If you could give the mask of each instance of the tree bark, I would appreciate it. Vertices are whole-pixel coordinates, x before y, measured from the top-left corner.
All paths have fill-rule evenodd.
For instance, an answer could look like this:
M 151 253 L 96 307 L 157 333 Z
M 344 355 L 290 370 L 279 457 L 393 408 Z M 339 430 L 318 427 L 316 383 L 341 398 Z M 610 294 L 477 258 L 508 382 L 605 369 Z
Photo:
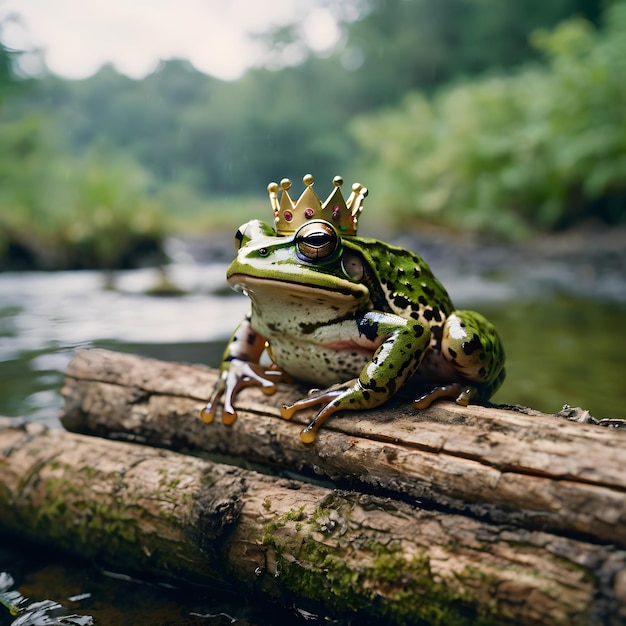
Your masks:
M 467 516 L 426 509 L 391 498 L 339 490 L 268 475 L 144 445 L 98 439 L 32 424 L 15 428 L 13 419 L 0 423 L 0 526 L 20 536 L 49 543 L 117 567 L 189 579 L 205 584 L 243 584 L 251 589 L 325 609 L 332 615 L 352 617 L 361 623 L 410 624 L 619 624 L 626 615 L 626 551 L 543 532 L 490 523 Z
M 70 430 L 185 450 L 224 454 L 307 474 L 317 473 L 330 478 L 339 485 L 377 493 L 414 504 L 534 530 L 539 530 L 626 548 L 626 430 L 579 423 L 532 411 L 524 412 L 476 406 L 462 407 L 443 401 L 420 413 L 399 398 L 380 410 L 340 415 L 327 421 L 313 445 L 302 445 L 298 433 L 311 416 L 298 414 L 290 422 L 280 418 L 278 407 L 303 395 L 304 390 L 281 384 L 276 395 L 268 399 L 257 389 L 242 390 L 236 405 L 240 416 L 231 428 L 217 421 L 207 426 L 197 418 L 216 378 L 216 372 L 205 367 L 170 363 L 102 350 L 80 350 L 67 369 L 62 422 Z

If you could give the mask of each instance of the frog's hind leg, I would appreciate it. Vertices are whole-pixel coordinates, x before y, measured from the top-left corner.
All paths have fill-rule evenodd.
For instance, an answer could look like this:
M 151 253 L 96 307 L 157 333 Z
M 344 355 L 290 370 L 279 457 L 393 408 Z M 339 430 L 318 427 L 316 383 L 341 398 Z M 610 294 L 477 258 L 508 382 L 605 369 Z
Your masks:
M 504 363 L 505 357 L 501 342 L 492 324 L 480 314 L 472 311 L 457 311 L 448 317 L 444 326 L 441 347 L 441 354 L 462 380 L 438 387 L 414 401 L 414 406 L 419 409 L 427 408 L 432 402 L 440 398 L 453 398 L 458 405 L 466 406 L 474 397 L 484 401 L 489 399 L 502 383 L 505 377 Z

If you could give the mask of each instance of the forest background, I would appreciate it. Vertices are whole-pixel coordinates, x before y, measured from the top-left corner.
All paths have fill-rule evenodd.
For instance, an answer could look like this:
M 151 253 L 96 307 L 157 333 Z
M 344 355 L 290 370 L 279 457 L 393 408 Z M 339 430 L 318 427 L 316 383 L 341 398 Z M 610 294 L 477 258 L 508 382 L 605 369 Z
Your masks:
M 291 177 L 296 191 L 303 173 L 314 173 L 320 197 L 330 191 L 332 177 L 340 172 L 349 184 L 356 179 L 370 188 L 367 220 L 388 230 L 416 228 L 425 221 L 510 241 L 597 221 L 612 225 L 626 222 L 626 1 L 570 0 L 507 2 L 500 0 L 357 0 L 358 11 L 347 18 L 339 0 L 325 0 L 344 33 L 333 50 L 321 56 L 308 49 L 297 65 L 288 64 L 285 53 L 299 42 L 298 23 L 263 34 L 267 47 L 275 52 L 271 66 L 250 68 L 240 79 L 226 82 L 199 72 L 185 60 L 167 60 L 141 81 L 132 79 L 107 66 L 84 80 L 65 80 L 49 73 L 30 79 L 19 75 L 19 52 L 0 45 L 0 269 L 131 267 L 142 254 L 161 255 L 165 234 L 230 229 L 251 218 L 270 218 L 266 187 L 270 181 Z

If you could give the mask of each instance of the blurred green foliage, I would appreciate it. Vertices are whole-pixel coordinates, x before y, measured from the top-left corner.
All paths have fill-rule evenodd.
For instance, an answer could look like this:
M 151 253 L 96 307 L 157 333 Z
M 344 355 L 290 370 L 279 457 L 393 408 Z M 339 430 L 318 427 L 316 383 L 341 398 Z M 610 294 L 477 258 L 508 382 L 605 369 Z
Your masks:
M 67 269 L 97 268 L 114 269 L 134 266 L 139 262 L 159 263 L 163 261 L 162 244 L 166 230 L 164 210 L 150 194 L 151 175 L 128 155 L 94 145 L 77 154 L 69 150 L 56 115 L 45 109 L 28 110 L 24 103 L 37 92 L 37 81 L 19 79 L 12 70 L 19 52 L 0 45 L 0 269 Z
M 604 0 L 528 0 L 518 3 L 484 0 L 336 0 L 328 3 L 342 22 L 343 42 L 330 56 L 309 55 L 303 63 L 276 70 L 253 68 L 237 81 L 225 82 L 200 73 L 185 61 L 169 60 L 143 80 L 132 80 L 108 66 L 86 80 L 69 81 L 50 75 L 25 83 L 10 72 L 16 53 L 0 46 L 0 260 L 11 258 L 14 266 L 65 267 L 123 267 L 136 262 L 136 253 L 158 251 L 167 229 L 230 223 L 232 228 L 258 214 L 267 183 L 286 176 L 298 182 L 304 173 L 314 172 L 322 194 L 335 173 L 360 180 L 373 191 L 368 212 L 380 206 L 379 221 L 410 215 L 468 228 L 483 228 L 516 237 L 537 228 L 559 228 L 593 213 L 612 223 L 623 219 L 624 166 L 623 91 L 623 2 L 615 2 L 605 29 L 596 32 Z M 298 37 L 298 24 L 264 35 L 278 53 Z M 556 24 L 573 15 L 580 16 L 553 30 Z
M 303 63 L 276 71 L 254 67 L 237 81 L 227 82 L 199 73 L 187 61 L 173 60 L 162 63 L 154 73 L 139 81 L 120 75 L 109 65 L 89 79 L 68 82 L 52 76 L 43 78 L 19 103 L 19 115 L 27 111 L 55 117 L 69 149 L 78 155 L 95 145 L 116 149 L 132 157 L 153 174 L 160 188 L 167 184 L 186 185 L 202 197 L 259 194 L 271 180 L 287 176 L 297 181 L 310 170 L 319 181 L 330 180 L 337 172 L 346 173 L 354 158 L 356 147 L 348 128 L 355 116 L 399 103 L 408 90 L 434 90 L 459 77 L 514 67 L 539 56 L 528 40 L 533 29 L 552 26 L 574 13 L 597 20 L 603 0 L 527 0 L 523 3 L 503 3 L 499 0 L 358 0 L 348 4 L 358 6 L 359 20 L 345 22 L 345 40 L 335 53 L 322 59 L 311 55 Z M 278 49 L 297 37 L 298 25 L 265 36 Z M 327 3 L 341 16 L 343 3 L 337 0 Z
M 119 155 L 109 160 L 106 154 L 94 150 L 86 153 L 79 159 L 62 150 L 54 139 L 55 134 L 41 118 L 30 116 L 14 122 L 0 121 L 0 145 L 2 152 L 0 163 L 0 207 L 0 258 L 5 258 L 5 267 L 18 269 L 36 267 L 51 269 L 100 267 L 110 269 L 133 266 L 138 256 L 150 257 L 150 261 L 160 261 L 160 249 L 165 228 L 163 210 L 146 192 L 148 176 L 137 164 Z
M 444 89 L 430 99 L 417 91 L 407 95 L 400 106 L 354 120 L 353 129 L 359 146 L 360 176 L 376 189 L 379 203 L 398 216 L 416 215 L 463 228 L 481 229 L 511 238 L 523 236 L 536 229 L 546 230 L 568 226 L 592 216 L 610 223 L 623 222 L 626 216 L 626 3 L 614 3 L 607 13 L 605 30 L 596 31 L 589 22 L 579 18 L 566 21 L 551 32 L 535 31 L 532 43 L 547 56 L 547 64 L 529 67 L 512 75 L 483 78 Z

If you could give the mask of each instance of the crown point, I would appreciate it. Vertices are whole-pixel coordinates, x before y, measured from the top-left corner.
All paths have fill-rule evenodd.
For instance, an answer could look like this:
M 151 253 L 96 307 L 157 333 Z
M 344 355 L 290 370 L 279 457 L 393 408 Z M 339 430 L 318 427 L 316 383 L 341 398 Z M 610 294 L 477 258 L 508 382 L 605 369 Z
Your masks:
M 353 195 L 356 197 L 356 196 L 360 196 L 363 198 L 368 196 L 369 190 L 360 183 L 354 183 L 352 186 Z M 350 201 L 347 203 L 350 204 Z
M 334 176 L 333 181 L 334 189 L 326 200 L 322 203 L 313 188 L 314 178 L 311 174 L 306 174 L 302 179 L 306 187 L 297 201 L 292 200 L 288 191 L 291 187 L 291 181 L 285 178 L 281 180 L 280 186 L 275 183 L 271 183 L 267 186 L 274 215 L 275 228 L 277 235 L 284 236 L 293 234 L 304 224 L 314 218 L 321 219 L 333 224 L 341 235 L 356 235 L 358 217 L 363 208 L 363 202 L 368 190 L 359 183 L 352 184 L 352 192 L 347 202 L 343 198 L 340 187 L 345 183 L 341 176 Z M 282 187 L 282 194 L 279 201 L 278 192 Z

